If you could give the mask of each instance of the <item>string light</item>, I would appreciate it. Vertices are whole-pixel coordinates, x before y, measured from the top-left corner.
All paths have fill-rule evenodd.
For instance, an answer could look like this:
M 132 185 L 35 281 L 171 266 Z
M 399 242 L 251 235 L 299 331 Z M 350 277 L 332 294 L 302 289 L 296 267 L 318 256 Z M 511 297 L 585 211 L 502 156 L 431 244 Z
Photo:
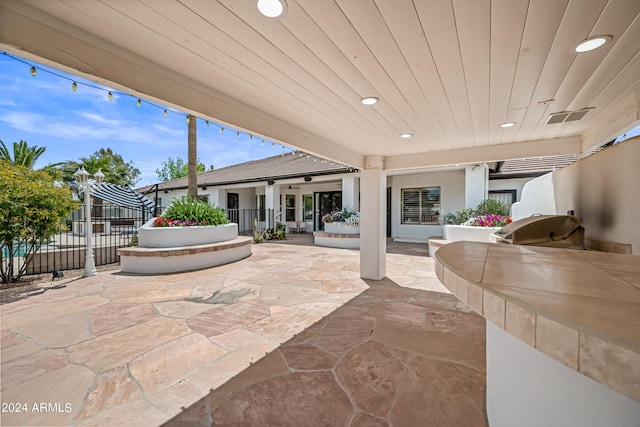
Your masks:
M 80 81 L 80 82 L 66 76 L 44 68 L 37 68 L 33 65 L 18 57 L 15 57 L 5 52 L 2 52 L 3 55 L 22 63 L 30 67 L 30 73 L 33 77 L 37 76 L 38 71 L 43 71 L 61 78 L 71 81 L 71 88 L 73 92 L 77 92 L 78 85 L 84 85 L 99 90 L 107 92 L 107 97 L 109 101 L 113 101 L 114 94 L 129 96 L 136 100 L 136 106 L 140 108 L 143 102 L 156 108 L 163 110 L 163 116 L 168 118 L 168 109 L 163 106 L 155 104 L 151 102 L 134 96 L 134 95 L 123 92 L 112 90 Z M 292 151 L 290 152 L 293 157 L 297 152 L 302 158 L 305 153 L 299 151 Z M 287 154 L 285 145 L 281 143 L 282 153 L 283 156 Z M 190 121 L 190 115 L 186 113 L 185 118 L 188 124 Z M 219 131 L 221 135 L 224 133 L 225 128 L 221 126 Z M 254 135 L 249 133 L 249 140 L 253 142 Z M 261 137 L 261 146 L 265 146 L 265 140 Z M 240 138 L 242 132 L 238 131 L 236 133 L 237 138 Z M 211 124 L 207 119 L 205 123 L 208 128 Z M 320 159 L 322 163 L 328 163 L 327 159 Z M 177 111 L 172 111 L 172 113 L 179 114 L 185 114 Z M 272 141 L 272 148 L 275 149 L 275 142 Z M 314 162 L 319 161 L 314 155 Z M 306 154 L 307 159 L 312 157 L 308 154 Z

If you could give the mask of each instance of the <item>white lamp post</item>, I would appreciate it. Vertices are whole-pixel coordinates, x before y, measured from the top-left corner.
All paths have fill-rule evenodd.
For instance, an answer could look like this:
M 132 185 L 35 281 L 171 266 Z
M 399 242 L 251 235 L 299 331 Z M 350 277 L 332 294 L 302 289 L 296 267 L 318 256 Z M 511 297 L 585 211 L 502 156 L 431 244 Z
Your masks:
M 94 182 L 99 190 L 104 179 L 104 175 L 100 169 L 94 174 L 94 180 L 89 180 L 89 174 L 82 166 L 74 175 L 77 183 L 84 195 L 85 203 L 85 236 L 87 243 L 83 278 L 97 275 L 93 253 L 92 244 L 92 231 L 90 200 L 91 194 L 91 186 Z

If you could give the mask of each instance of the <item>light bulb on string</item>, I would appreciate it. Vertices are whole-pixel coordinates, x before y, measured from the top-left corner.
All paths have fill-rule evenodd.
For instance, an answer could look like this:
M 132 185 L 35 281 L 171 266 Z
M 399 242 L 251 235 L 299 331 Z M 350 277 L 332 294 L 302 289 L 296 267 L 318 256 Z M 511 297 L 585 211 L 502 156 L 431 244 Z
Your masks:
M 37 71 L 35 67 L 33 65 L 30 70 L 31 75 L 34 77 L 37 75 Z
M 187 114 L 186 118 L 186 122 L 189 123 L 190 122 L 190 118 Z
M 314 157 L 313 161 L 314 159 L 314 162 L 317 162 L 317 158 Z
M 253 136 L 251 133 L 249 136 L 249 140 L 252 141 L 253 137 Z
M 272 142 L 272 148 L 275 148 L 275 144 L 276 143 Z
M 74 81 L 71 86 L 72 87 L 72 91 L 75 92 L 77 91 L 77 83 Z
M 166 109 L 165 109 L 163 113 L 163 116 L 166 117 L 167 117 L 168 113 Z
M 303 157 L 303 153 L 301 151 L 299 154 L 299 157 Z
M 283 144 L 282 147 L 283 153 L 285 151 L 285 147 Z
M 111 101 L 113 100 L 113 95 L 111 91 L 109 91 L 108 94 L 108 100 Z
M 309 158 L 310 158 L 310 155 L 308 153 L 306 157 Z
M 138 98 L 136 105 L 138 106 L 136 107 L 140 107 L 142 103 L 140 98 L 139 100 Z
M 210 124 L 209 123 L 207 119 L 205 122 L 205 123 L 208 128 Z
M 264 140 L 261 140 L 261 146 L 264 146 Z
M 240 138 L 240 134 L 241 136 L 240 132 L 237 132 L 237 136 L 236 134 L 237 138 Z
M 219 134 L 223 134 L 224 130 L 224 127 L 221 127 L 219 132 L 221 133 Z

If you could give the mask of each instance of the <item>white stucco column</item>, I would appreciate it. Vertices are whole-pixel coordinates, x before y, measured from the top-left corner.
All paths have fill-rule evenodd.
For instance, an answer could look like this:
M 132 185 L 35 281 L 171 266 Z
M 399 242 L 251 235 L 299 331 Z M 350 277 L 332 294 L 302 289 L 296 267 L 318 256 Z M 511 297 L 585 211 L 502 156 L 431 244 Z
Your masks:
M 360 209 L 359 202 L 359 178 L 355 176 L 348 176 L 342 178 L 342 206 L 354 209 L 356 211 Z
M 226 209 L 226 190 L 217 188 L 215 188 L 211 190 L 211 204 L 222 209 Z
M 367 156 L 365 160 L 365 169 L 361 172 L 360 183 L 361 196 L 360 205 L 360 275 L 364 279 L 380 280 L 386 276 L 386 173 L 383 168 L 383 156 Z
M 465 167 L 465 208 L 475 208 L 479 203 L 488 198 L 488 183 L 489 169 L 487 164 L 484 163 L 479 165 L 470 165 Z
M 281 213 L 280 198 L 280 185 L 272 184 L 274 185 L 265 185 L 265 209 L 272 209 L 274 213 L 274 221 L 279 221 L 278 218 Z M 267 217 L 267 228 L 275 228 L 275 222 L 271 223 Z

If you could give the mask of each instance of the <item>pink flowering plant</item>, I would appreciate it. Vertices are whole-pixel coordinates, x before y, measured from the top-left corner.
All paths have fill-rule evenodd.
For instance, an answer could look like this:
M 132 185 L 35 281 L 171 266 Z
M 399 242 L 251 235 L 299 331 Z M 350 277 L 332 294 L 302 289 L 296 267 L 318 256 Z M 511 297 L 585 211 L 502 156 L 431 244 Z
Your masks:
M 461 225 L 479 227 L 502 227 L 512 222 L 510 215 L 509 217 L 510 206 L 500 201 L 493 199 L 487 199 L 482 202 L 474 209 L 468 208 L 455 212 L 445 214 L 441 216 L 441 222 L 444 226 L 448 224 L 455 225 Z
M 508 216 L 492 214 L 486 214 L 471 218 L 462 224 L 466 226 L 483 227 L 502 227 L 512 222 L 512 219 Z

